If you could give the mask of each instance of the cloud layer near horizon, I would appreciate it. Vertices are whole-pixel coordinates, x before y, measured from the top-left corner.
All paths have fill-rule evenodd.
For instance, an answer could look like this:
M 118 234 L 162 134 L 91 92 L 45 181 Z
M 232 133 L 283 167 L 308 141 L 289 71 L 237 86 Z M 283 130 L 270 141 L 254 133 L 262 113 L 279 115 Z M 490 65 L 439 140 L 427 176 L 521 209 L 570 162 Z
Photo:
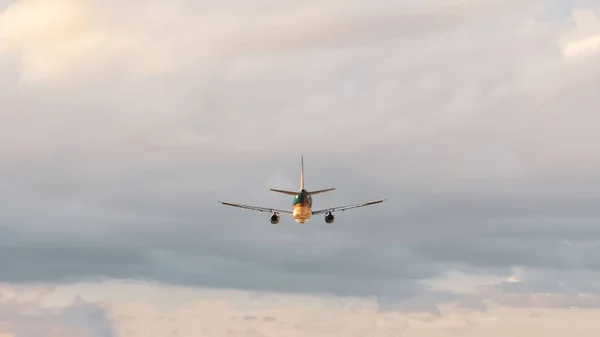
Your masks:
M 316 2 L 235 1 L 227 6 L 207 1 L 148 1 L 145 6 L 113 1 L 22 0 L 0 4 L 0 193 L 6 196 L 0 206 L 0 282 L 48 283 L 109 278 L 154 281 L 177 285 L 376 298 L 382 307 L 438 313 L 440 303 L 458 302 L 472 310 L 486 310 L 488 299 L 509 307 L 598 307 L 600 261 L 598 217 L 600 156 L 596 156 L 600 62 L 598 3 L 586 2 L 558 11 L 554 3 L 543 1 L 502 1 L 410 2 L 400 5 L 390 1 L 352 2 L 324 7 Z M 284 218 L 278 228 L 270 225 L 266 216 L 220 207 L 216 199 L 263 206 L 290 207 L 288 198 L 268 192 L 268 188 L 297 189 L 299 154 L 304 154 L 309 189 L 337 187 L 337 191 L 315 197 L 316 209 L 387 196 L 388 203 L 340 214 L 332 227 L 317 216 L 305 227 Z M 452 287 L 452 272 L 459 272 L 468 279 L 498 278 L 487 287 L 465 294 Z
M 27 290 L 0 283 L 0 336 L 5 337 L 37 336 L 60 337 L 115 337 L 114 322 L 108 317 L 105 305 L 87 302 L 80 297 L 74 297 L 71 303 L 60 306 L 49 306 L 43 301 L 54 292 L 53 288 L 36 286 Z
M 525 307 L 511 308 L 492 304 L 486 312 L 473 312 L 453 303 L 440 305 L 440 314 L 414 313 L 403 311 L 381 311 L 377 303 L 369 299 L 348 297 L 329 298 L 303 295 L 287 295 L 267 293 L 255 294 L 244 291 L 221 291 L 172 287 L 159 284 L 109 282 L 111 283 L 77 284 L 50 289 L 42 287 L 29 287 L 29 292 L 34 292 L 35 301 L 24 301 L 28 294 L 17 288 L 3 287 L 2 294 L 12 293 L 10 301 L 0 299 L 0 308 L 13 322 L 9 325 L 0 325 L 0 336 L 24 336 L 42 331 L 46 335 L 66 337 L 161 336 L 193 336 L 199 334 L 225 336 L 305 337 L 326 334 L 330 336 L 425 336 L 429 337 L 446 336 L 505 336 L 508 331 L 517 331 L 524 336 L 539 336 L 540 326 L 545 327 L 543 336 L 558 337 L 570 332 L 582 337 L 595 336 L 600 331 L 593 317 L 599 313 L 599 309 Z M 539 295 L 537 300 L 544 301 L 547 296 Z

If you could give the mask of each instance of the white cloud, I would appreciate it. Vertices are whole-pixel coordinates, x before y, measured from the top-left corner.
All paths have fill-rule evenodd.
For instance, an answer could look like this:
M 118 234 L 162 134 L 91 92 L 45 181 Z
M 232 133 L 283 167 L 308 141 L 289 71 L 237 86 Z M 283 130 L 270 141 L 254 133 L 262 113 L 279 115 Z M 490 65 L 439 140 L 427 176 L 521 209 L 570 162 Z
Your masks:
M 110 70 L 116 70 L 126 75 L 123 79 L 143 79 L 149 76 L 170 74 L 175 70 L 211 72 L 211 68 L 230 58 L 247 57 L 319 48 L 331 49 L 366 43 L 370 44 L 400 37 L 424 34 L 461 25 L 463 20 L 512 8 L 515 2 L 497 1 L 483 3 L 476 1 L 430 2 L 402 4 L 384 0 L 373 1 L 367 5 L 357 1 L 325 6 L 317 1 L 276 5 L 268 1 L 235 1 L 226 7 L 206 1 L 195 2 L 182 0 L 168 2 L 146 1 L 143 6 L 94 0 L 18 0 L 1 14 L 0 27 L 0 45 L 6 51 L 19 53 L 23 69 L 23 81 L 27 83 L 46 83 L 73 77 L 96 76 Z
M 53 81 L 75 74 L 88 74 L 93 76 L 109 67 L 113 70 L 117 67 L 136 77 L 160 74 L 166 71 L 170 62 L 168 50 L 151 37 L 149 31 L 138 31 L 135 20 L 127 21 L 116 13 L 111 6 L 104 7 L 93 1 L 49 0 L 20 0 L 10 6 L 0 14 L 0 47 L 6 51 L 20 54 L 23 71 L 23 81 L 29 83 Z
M 184 337 L 200 334 L 224 336 L 307 337 L 327 335 L 332 336 L 379 336 L 384 337 L 401 335 L 434 337 L 452 335 L 472 337 L 484 335 L 494 337 L 504 336 L 509 331 L 520 331 L 523 335 L 534 337 L 542 333 L 540 327 L 544 325 L 544 336 L 556 337 L 563 336 L 566 330 L 571 329 L 579 336 L 590 337 L 600 332 L 593 319 L 600 311 L 596 309 L 580 310 L 544 308 L 507 308 L 491 302 L 488 311 L 465 311 L 452 303 L 441 306 L 441 317 L 425 313 L 414 313 L 399 311 L 381 311 L 375 302 L 367 299 L 270 294 L 254 295 L 248 292 L 221 291 L 206 289 L 177 288 L 160 285 L 107 283 L 92 285 L 88 284 L 60 287 L 48 301 L 56 301 L 79 294 L 92 300 L 103 299 L 110 302 L 117 336 L 166 336 L 173 334 Z M 543 305 L 543 299 L 551 297 L 540 295 L 538 303 Z
M 600 21 L 597 15 L 596 11 L 588 9 L 575 9 L 572 14 L 574 25 L 573 31 L 565 38 L 566 40 L 563 45 L 563 55 L 568 60 L 575 60 L 583 58 L 587 58 L 595 56 L 600 50 Z

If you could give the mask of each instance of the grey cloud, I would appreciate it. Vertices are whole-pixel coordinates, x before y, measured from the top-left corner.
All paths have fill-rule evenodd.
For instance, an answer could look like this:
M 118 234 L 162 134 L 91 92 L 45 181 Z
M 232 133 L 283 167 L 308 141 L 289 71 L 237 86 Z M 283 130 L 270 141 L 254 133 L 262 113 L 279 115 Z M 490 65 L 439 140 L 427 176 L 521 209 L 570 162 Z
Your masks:
M 31 301 L 24 301 L 17 298 L 0 298 L 0 328 L 4 332 L 13 334 L 17 336 L 39 336 L 46 335 L 50 332 L 57 333 L 65 337 L 112 337 L 116 336 L 113 326 L 105 309 L 93 303 L 89 303 L 78 297 L 74 299 L 72 303 L 65 307 L 45 306 L 39 301 L 43 298 L 37 298 Z
M 600 287 L 598 282 L 600 271 L 575 267 L 569 270 L 559 269 L 543 266 L 521 266 L 515 276 L 498 284 L 490 286 L 478 286 L 471 294 L 452 294 L 445 299 L 460 303 L 461 307 L 470 310 L 487 311 L 489 302 L 505 306 L 523 308 L 527 307 L 546 308 L 566 308 L 575 307 L 585 309 L 595 309 L 600 308 Z
M 292 24 L 265 36 L 254 34 L 279 21 L 250 24 L 268 12 L 241 21 L 256 30 L 224 32 L 236 36 L 252 35 L 265 44 L 247 43 L 263 53 L 247 53 L 242 45 L 236 57 L 199 61 L 207 44 L 193 45 L 202 34 L 190 29 L 180 36 L 166 29 L 153 40 L 158 46 L 169 33 L 180 61 L 171 73 L 130 81 L 108 61 L 102 75 L 87 71 L 54 85 L 18 86 L 12 56 L 0 55 L 2 111 L 0 129 L 0 190 L 6 197 L 2 204 L 0 278 L 11 282 L 66 281 L 102 277 L 157 280 L 176 284 L 379 297 L 382 306 L 395 307 L 398 299 L 406 299 L 405 307 L 434 309 L 436 300 L 457 300 L 455 295 L 428 291 L 419 281 L 443 274 L 451 263 L 471 271 L 506 273 L 514 265 L 573 271 L 599 268 L 596 246 L 581 246 L 580 240 L 599 238 L 596 184 L 600 162 L 593 149 L 598 140 L 595 120 L 598 65 L 588 61 L 569 63 L 561 58 L 555 32 L 571 28 L 565 22 L 554 22 L 551 30 L 535 30 L 529 36 L 521 32 L 522 24 L 535 14 L 530 10 L 489 12 L 478 6 L 453 18 L 441 17 L 433 5 L 425 9 L 435 14 L 405 21 L 393 21 L 394 12 L 382 13 L 387 2 L 378 2 L 362 17 L 362 4 L 346 9 L 351 15 L 319 13 L 324 33 L 321 47 L 298 48 L 300 40 L 314 42 L 320 30 L 303 33 L 312 12 L 301 12 Z M 338 187 L 334 193 L 315 197 L 315 209 L 387 196 L 386 204 L 339 214 L 335 226 L 326 226 L 319 216 L 304 227 L 284 218 L 278 227 L 270 226 L 267 216 L 219 206 L 217 200 L 289 208 L 291 200 L 267 191 L 271 187 L 297 189 L 299 156 L 304 153 L 308 185 L 315 188 Z M 354 33 L 420 37 L 374 41 L 364 45 L 343 42 L 356 38 Z M 183 29 L 193 27 L 194 5 L 188 9 L 180 22 L 166 15 L 161 23 Z M 464 29 L 433 30 L 465 16 Z M 325 24 L 341 18 L 347 25 L 336 32 L 327 31 Z M 295 42 L 285 53 L 279 51 L 271 39 Z M 465 307 L 482 308 L 476 298 L 470 298 Z M 359 22 L 370 16 L 389 20 Z M 295 12 L 287 7 L 278 9 L 292 17 Z M 565 238 L 574 241 L 571 248 L 561 245 Z M 105 4 L 108 14 L 116 4 Z M 328 48 L 339 42 L 346 48 Z M 477 18 L 484 11 L 490 20 Z M 598 291 L 582 286 L 580 291 Z
M 417 248 L 423 255 L 435 260 L 456 263 L 463 263 L 480 268 L 493 267 L 499 267 L 522 266 L 564 270 L 583 269 L 589 269 L 598 270 L 600 266 L 599 262 L 598 245 L 588 245 L 575 243 L 571 246 L 565 245 L 561 240 L 553 239 L 537 239 L 530 237 L 521 238 L 517 237 L 494 238 L 474 237 L 467 241 L 455 239 L 451 242 L 446 243 L 440 242 L 424 244 Z
M 69 282 L 81 280 L 99 280 L 106 278 L 155 280 L 172 284 L 271 291 L 344 295 L 375 296 L 383 293 L 396 299 L 410 297 L 425 290 L 416 280 L 436 275 L 438 271 L 433 266 L 421 265 L 413 258 L 404 258 L 404 262 L 396 261 L 395 267 L 391 269 L 385 264 L 377 263 L 377 259 L 364 254 L 370 251 L 364 248 L 361 255 L 356 249 L 338 248 L 333 252 L 318 247 L 318 243 L 293 242 L 285 244 L 277 243 L 277 237 L 272 236 L 268 242 L 245 243 L 236 237 L 227 241 L 215 235 L 203 239 L 186 240 L 183 232 L 179 232 L 179 238 L 173 241 L 166 235 L 162 240 L 142 235 L 125 236 L 124 239 L 97 236 L 92 240 L 77 236 L 71 241 L 61 240 L 34 242 L 26 244 L 21 240 L 19 246 L 3 244 L 6 258 L 0 264 L 5 271 L 0 276 L 10 282 L 34 283 L 43 280 L 53 282 Z M 390 258 L 384 253 L 371 250 L 371 255 L 379 255 L 384 262 Z M 311 252 L 302 252 L 302 247 L 311 247 Z M 39 266 L 33 270 L 32 265 Z

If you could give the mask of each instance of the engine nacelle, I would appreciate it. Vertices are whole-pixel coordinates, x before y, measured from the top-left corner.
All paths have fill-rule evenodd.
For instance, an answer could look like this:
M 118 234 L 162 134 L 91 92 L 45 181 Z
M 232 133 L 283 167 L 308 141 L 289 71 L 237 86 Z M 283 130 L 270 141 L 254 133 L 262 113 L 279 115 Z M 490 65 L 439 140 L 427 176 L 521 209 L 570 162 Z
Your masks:
M 277 213 L 273 213 L 270 218 L 271 225 L 272 224 L 278 224 L 280 220 L 280 215 Z
M 330 212 L 328 212 L 325 216 L 325 221 L 327 224 L 331 224 L 334 223 L 335 218 L 333 214 Z

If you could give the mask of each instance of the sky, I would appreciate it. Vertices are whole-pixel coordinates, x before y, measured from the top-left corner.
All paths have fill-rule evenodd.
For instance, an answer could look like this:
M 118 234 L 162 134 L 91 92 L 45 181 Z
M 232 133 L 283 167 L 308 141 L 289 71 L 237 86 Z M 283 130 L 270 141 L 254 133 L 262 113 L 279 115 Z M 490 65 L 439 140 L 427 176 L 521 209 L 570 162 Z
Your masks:
M 525 337 L 597 336 L 600 330 L 594 319 L 600 315 L 600 192 L 600 156 L 596 154 L 600 77 L 600 1 L 519 0 L 333 1 L 231 1 L 0 0 L 0 247 L 0 337 L 152 337 L 222 336 L 259 337 L 366 336 L 372 337 L 503 336 L 516 333 Z M 218 200 L 268 207 L 291 208 L 291 198 L 268 190 L 299 188 L 300 155 L 304 156 L 306 189 L 337 189 L 314 197 L 314 209 L 387 198 L 386 203 L 336 214 L 336 223 L 328 226 L 319 215 L 302 226 L 286 216 L 274 227 L 266 214 L 244 212 L 218 204 Z

